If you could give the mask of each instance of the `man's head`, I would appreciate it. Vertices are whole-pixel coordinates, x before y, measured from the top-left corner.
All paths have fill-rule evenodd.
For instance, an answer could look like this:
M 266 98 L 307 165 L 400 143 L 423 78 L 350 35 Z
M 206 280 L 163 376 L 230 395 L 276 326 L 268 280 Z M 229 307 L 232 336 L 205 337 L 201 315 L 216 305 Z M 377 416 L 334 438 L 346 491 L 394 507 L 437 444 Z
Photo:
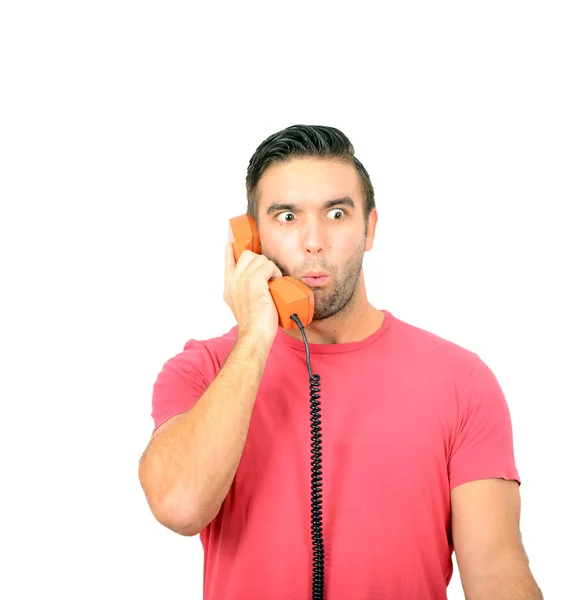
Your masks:
M 256 220 L 263 254 L 276 263 L 282 273 L 303 281 L 313 290 L 315 298 L 314 321 L 330 317 L 346 306 L 354 296 L 361 273 L 364 252 L 371 250 L 377 218 L 373 189 L 368 173 L 355 156 L 352 144 L 342 132 L 332 127 L 296 125 L 269 136 L 257 149 L 250 161 L 246 181 L 248 204 L 247 212 Z M 322 283 L 302 279 L 309 272 L 325 272 L 329 277 Z

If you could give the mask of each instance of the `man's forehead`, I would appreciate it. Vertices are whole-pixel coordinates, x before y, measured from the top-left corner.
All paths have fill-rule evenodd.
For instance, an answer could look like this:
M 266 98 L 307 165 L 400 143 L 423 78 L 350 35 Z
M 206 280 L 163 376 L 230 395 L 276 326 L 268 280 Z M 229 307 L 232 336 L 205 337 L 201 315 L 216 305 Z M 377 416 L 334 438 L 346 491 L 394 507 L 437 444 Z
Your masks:
M 361 201 L 362 192 L 360 180 L 354 166 L 338 161 L 312 158 L 306 159 L 292 159 L 286 163 L 277 163 L 268 168 L 258 183 L 257 192 L 260 213 L 271 212 L 275 212 L 275 205 L 290 205 L 282 210 L 292 210 L 291 206 L 295 205 L 299 209 L 317 207 L 325 208 L 339 200 L 351 208 L 358 206 Z

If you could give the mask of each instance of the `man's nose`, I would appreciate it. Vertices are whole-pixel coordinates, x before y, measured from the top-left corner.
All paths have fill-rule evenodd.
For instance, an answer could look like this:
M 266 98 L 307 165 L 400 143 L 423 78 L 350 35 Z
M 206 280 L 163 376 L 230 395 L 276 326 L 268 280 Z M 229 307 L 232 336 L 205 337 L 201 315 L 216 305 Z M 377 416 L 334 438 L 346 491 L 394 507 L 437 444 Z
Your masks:
M 303 242 L 305 250 L 309 253 L 314 254 L 320 253 L 325 248 L 325 233 L 319 222 L 315 219 L 309 218 L 305 224 L 303 234 Z

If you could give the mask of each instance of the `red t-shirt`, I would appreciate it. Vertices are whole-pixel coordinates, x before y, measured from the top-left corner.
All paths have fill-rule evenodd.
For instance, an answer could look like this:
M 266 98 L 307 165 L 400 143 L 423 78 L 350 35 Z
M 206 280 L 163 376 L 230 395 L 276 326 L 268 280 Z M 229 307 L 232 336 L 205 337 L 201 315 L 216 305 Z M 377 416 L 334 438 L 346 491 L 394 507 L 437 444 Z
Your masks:
M 499 383 L 487 365 L 474 353 L 436 335 L 402 321 L 384 309 L 385 319 L 380 329 L 360 342 L 310 345 L 312 370 L 321 376 L 322 475 L 323 481 L 324 598 L 334 600 L 401 598 L 405 600 L 444 600 L 453 571 L 450 525 L 450 489 L 465 482 L 485 478 L 502 478 L 520 481 L 515 463 L 510 412 Z M 279 328 L 260 384 L 241 461 L 231 487 L 218 515 L 200 534 L 204 552 L 204 600 L 311 600 L 313 553 L 311 533 L 311 443 L 309 381 L 304 343 L 292 338 Z M 154 385 L 152 414 L 156 428 L 174 415 L 191 409 L 220 369 L 236 340 L 237 327 L 214 339 L 187 342 L 183 350 L 165 363 Z

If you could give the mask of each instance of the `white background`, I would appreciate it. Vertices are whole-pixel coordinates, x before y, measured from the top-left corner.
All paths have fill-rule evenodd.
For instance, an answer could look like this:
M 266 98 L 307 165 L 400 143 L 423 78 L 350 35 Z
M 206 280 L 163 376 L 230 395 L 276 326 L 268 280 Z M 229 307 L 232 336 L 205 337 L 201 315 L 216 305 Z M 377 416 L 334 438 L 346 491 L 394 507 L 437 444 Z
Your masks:
M 586 506 L 587 296 L 588 26 L 583 2 L 277 3 L 118 2 L 4 2 L 0 11 L 0 230 L 2 281 L 1 340 L 1 597 L 9 599 L 56 597 L 71 599 L 200 599 L 203 555 L 199 537 L 184 538 L 164 528 L 151 516 L 138 480 L 137 465 L 151 433 L 151 387 L 165 360 L 180 351 L 187 340 L 223 334 L 234 322 L 222 298 L 224 245 L 229 217 L 245 212 L 245 170 L 254 149 L 268 135 L 294 123 L 333 125 L 349 135 L 374 184 L 379 219 L 374 250 L 364 257 L 368 297 L 374 305 L 478 353 L 496 373 L 511 406 L 517 463 L 522 480 L 522 534 L 534 574 L 547 599 L 581 597 L 586 588 Z M 457 568 L 448 591 L 450 599 L 463 598 Z

